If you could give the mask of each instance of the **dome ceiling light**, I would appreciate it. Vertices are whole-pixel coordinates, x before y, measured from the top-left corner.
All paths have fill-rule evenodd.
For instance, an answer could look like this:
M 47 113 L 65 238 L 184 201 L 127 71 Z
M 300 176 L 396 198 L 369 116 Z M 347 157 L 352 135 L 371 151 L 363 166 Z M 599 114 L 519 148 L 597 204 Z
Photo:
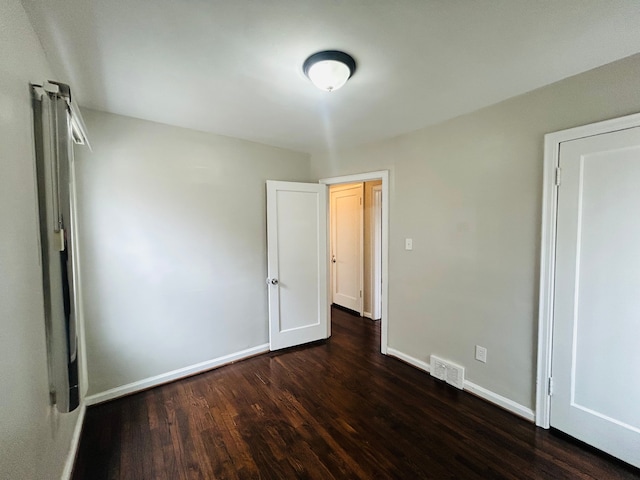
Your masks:
M 316 87 L 324 91 L 331 92 L 338 89 L 343 86 L 346 82 L 354 73 L 356 69 L 356 62 L 349 54 L 339 51 L 329 50 L 315 53 L 306 59 L 303 65 L 303 69 L 304 73 Z

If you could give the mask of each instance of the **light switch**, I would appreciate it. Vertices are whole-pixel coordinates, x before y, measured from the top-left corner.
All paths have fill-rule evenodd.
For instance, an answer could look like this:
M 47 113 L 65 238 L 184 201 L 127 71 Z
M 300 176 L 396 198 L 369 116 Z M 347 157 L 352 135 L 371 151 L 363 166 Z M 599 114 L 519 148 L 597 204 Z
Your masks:
M 412 250 L 413 248 L 413 242 L 411 238 L 406 238 L 405 241 L 405 250 Z

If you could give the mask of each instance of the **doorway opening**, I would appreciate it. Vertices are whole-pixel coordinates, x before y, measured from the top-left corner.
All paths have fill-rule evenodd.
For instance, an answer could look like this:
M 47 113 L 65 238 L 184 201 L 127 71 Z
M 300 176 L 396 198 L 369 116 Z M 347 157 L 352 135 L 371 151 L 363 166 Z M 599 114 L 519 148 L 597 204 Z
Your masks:
M 387 354 L 388 312 L 388 221 L 389 204 L 388 186 L 389 174 L 387 170 L 325 179 L 319 181 L 329 186 L 329 241 L 330 245 L 328 263 L 330 267 L 330 276 L 328 290 L 329 306 L 334 305 L 350 310 L 361 316 L 380 321 L 380 349 L 382 354 Z
M 373 320 L 381 320 L 381 275 L 382 189 L 381 180 L 335 185 L 329 187 L 330 208 L 329 212 L 330 286 L 330 303 L 334 306 Z

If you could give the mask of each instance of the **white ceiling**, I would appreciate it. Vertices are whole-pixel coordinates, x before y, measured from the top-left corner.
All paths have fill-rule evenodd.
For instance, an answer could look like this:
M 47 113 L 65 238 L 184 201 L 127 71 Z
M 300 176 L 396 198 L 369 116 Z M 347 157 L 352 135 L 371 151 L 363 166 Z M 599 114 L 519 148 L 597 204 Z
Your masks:
M 640 51 L 640 1 L 634 0 L 118 0 L 22 0 L 59 79 L 69 81 L 81 106 L 221 134 L 306 152 L 354 146 L 411 131 L 466 113 Z M 340 49 L 352 54 L 358 63 L 357 72 L 341 90 L 329 94 L 316 89 L 300 71 L 306 56 L 324 49 Z

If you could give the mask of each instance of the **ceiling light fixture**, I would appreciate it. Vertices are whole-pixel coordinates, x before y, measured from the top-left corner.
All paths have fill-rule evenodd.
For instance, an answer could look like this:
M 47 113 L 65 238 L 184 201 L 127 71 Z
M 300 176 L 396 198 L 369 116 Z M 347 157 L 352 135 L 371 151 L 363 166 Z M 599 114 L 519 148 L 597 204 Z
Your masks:
M 354 59 L 346 53 L 339 51 L 331 50 L 316 53 L 307 58 L 303 65 L 304 74 L 308 77 L 315 86 L 322 90 L 330 92 L 338 89 L 343 86 L 346 82 L 354 73 L 356 69 L 356 63 Z

